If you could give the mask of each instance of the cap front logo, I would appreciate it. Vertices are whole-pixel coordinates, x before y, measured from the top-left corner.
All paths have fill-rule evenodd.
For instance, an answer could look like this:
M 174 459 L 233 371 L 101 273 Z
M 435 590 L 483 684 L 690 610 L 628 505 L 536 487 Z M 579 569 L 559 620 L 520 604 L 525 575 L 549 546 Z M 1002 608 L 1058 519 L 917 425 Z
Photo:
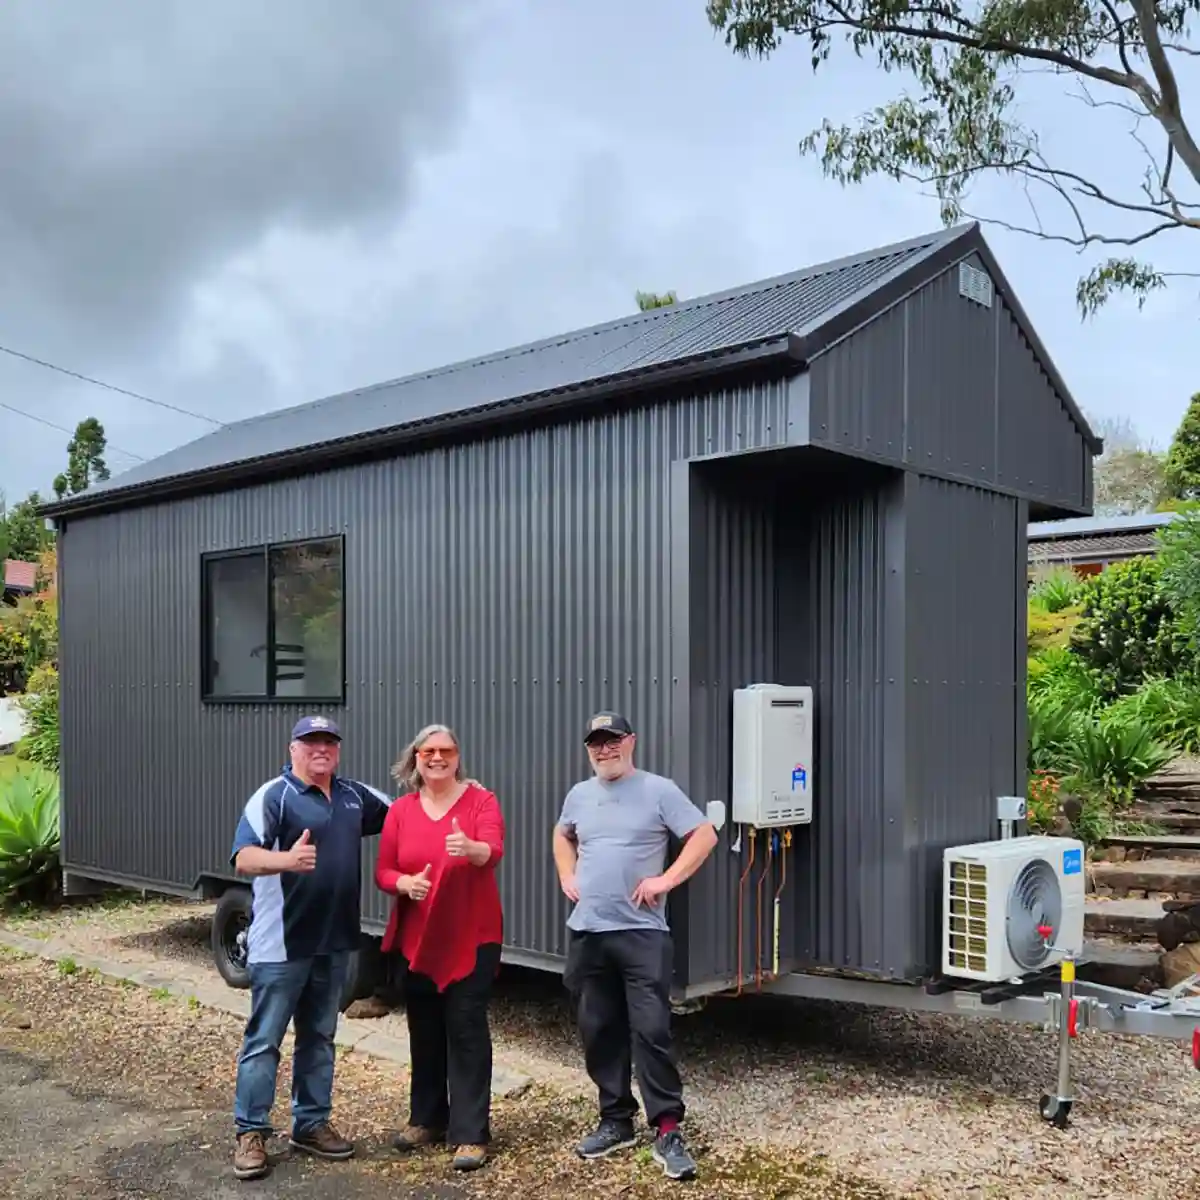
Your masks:
M 315 728 L 324 728 L 328 727 L 329 723 L 327 719 L 318 716 L 311 719 L 310 724 Z
M 608 716 L 596 716 L 591 723 L 591 729 L 594 730 L 602 728 L 610 727 L 612 723 L 612 718 Z

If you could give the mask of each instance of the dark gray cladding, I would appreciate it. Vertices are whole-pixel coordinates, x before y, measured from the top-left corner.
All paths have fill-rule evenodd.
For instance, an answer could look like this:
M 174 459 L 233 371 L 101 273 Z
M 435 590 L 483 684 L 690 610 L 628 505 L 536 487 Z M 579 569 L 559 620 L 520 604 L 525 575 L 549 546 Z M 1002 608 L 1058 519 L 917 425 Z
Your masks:
M 638 318 L 477 365 L 422 376 L 418 419 L 476 404 L 476 415 L 349 456 L 264 457 L 252 473 L 189 476 L 174 493 L 112 489 L 64 505 L 60 555 L 64 865 L 79 875 L 177 891 L 216 890 L 232 879 L 227 854 L 240 809 L 253 788 L 280 768 L 298 705 L 202 702 L 201 555 L 282 540 L 341 535 L 345 556 L 345 769 L 387 788 L 389 766 L 418 727 L 439 719 L 462 734 L 467 770 L 497 790 L 509 824 L 501 875 L 510 957 L 550 966 L 562 961 L 566 911 L 550 858 L 550 832 L 566 789 L 589 769 L 579 736 L 589 710 L 624 709 L 638 728 L 641 765 L 674 776 L 699 804 L 729 802 L 733 691 L 751 682 L 810 683 L 817 693 L 813 824 L 792 830 L 790 847 L 759 839 L 748 877 L 750 831 L 725 826 L 713 861 L 670 899 L 680 985 L 711 990 L 774 968 L 819 965 L 910 979 L 937 969 L 940 860 L 943 847 L 993 835 L 996 795 L 1024 791 L 1025 533 L 1029 518 L 1089 511 L 1093 440 L 975 231 L 875 251 L 762 289 L 694 302 L 671 317 Z M 536 412 L 509 401 L 534 378 L 561 391 Z M 603 400 L 579 381 L 607 363 L 635 374 L 605 377 Z M 364 890 L 369 925 L 379 929 L 386 906 L 369 879 Z M 379 396 L 354 419 L 369 425 L 397 416 Z M 311 411 L 300 433 L 273 417 L 270 437 L 313 435 Z M 684 375 L 636 375 L 637 366 L 676 367 L 687 350 Z M 509 414 L 502 423 L 479 417 L 489 398 Z M 189 460 L 183 452 L 149 471 L 170 474 Z M 357 409 L 321 402 L 321 422 Z

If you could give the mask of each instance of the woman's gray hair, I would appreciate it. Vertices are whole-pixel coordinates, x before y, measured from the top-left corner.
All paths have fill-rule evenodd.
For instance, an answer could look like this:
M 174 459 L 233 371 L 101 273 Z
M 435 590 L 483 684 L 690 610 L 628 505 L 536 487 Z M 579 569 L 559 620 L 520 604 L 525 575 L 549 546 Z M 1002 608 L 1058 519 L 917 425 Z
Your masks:
M 451 728 L 443 724 L 429 724 L 419 731 L 402 753 L 399 760 L 393 764 L 391 773 L 405 793 L 419 790 L 424 782 L 417 763 L 417 752 L 427 739 L 437 733 L 444 734 L 452 740 L 456 748 L 460 748 L 458 738 Z M 460 781 L 464 778 L 461 754 L 460 752 L 455 772 L 455 778 Z

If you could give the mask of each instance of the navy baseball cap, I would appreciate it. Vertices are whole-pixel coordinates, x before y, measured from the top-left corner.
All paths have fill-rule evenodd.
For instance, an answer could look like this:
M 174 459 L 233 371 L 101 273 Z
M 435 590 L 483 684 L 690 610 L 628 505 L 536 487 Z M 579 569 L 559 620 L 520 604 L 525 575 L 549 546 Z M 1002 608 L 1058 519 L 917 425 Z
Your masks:
M 600 736 L 615 737 L 625 736 L 633 733 L 632 727 L 626 717 L 611 711 L 603 711 L 595 714 L 589 719 L 584 739 L 585 744 Z
M 321 734 L 341 740 L 341 735 L 337 725 L 329 718 L 318 715 L 302 717 L 293 728 L 291 736 L 293 741 L 308 736 Z

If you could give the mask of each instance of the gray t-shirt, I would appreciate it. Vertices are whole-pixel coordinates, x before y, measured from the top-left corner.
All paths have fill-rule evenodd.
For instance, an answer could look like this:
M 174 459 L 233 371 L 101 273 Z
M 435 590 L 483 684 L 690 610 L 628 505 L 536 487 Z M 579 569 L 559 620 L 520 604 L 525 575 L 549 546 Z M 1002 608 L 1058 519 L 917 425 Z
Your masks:
M 681 840 L 708 819 L 672 780 L 639 769 L 623 779 L 611 783 L 594 777 L 576 784 L 566 796 L 558 824 L 577 839 L 578 859 L 575 878 L 580 897 L 568 920 L 568 927 L 575 931 L 598 932 L 629 929 L 667 929 L 665 896 L 652 906 L 635 906 L 631 897 L 641 880 L 664 873 L 669 832 Z

